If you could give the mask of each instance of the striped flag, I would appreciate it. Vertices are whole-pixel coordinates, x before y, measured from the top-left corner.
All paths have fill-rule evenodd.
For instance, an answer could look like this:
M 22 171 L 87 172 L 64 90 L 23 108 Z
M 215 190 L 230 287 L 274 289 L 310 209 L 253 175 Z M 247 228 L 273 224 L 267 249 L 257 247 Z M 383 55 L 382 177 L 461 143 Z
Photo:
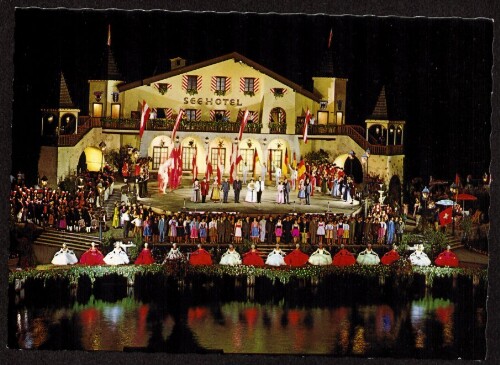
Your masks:
M 192 160 L 192 164 L 193 182 L 197 177 L 198 173 L 197 160 L 197 147 L 195 147 L 195 151 Z
M 109 23 L 108 25 L 108 29 L 107 44 L 108 48 L 111 44 L 111 27 Z
M 242 119 L 239 132 L 239 136 L 238 138 L 241 142 L 243 132 L 246 126 L 248 120 L 249 114 L 249 110 L 247 109 L 244 114 Z
M 297 167 L 296 153 L 294 150 L 293 155 L 292 166 L 295 170 Z
M 205 176 L 207 180 L 208 181 L 209 181 L 212 174 L 212 167 L 211 163 L 209 159 L 209 152 L 210 150 L 208 146 L 207 145 L 206 160 L 206 171 Z
M 221 148 L 218 149 L 217 164 L 217 179 L 219 184 L 221 184 L 222 181 L 221 181 L 223 173 L 223 167 L 221 157 Z
M 233 144 L 232 151 L 231 159 L 230 176 L 230 182 L 232 185 L 232 182 L 236 179 L 237 175 L 237 170 L 238 164 L 242 161 L 242 157 L 239 153 L 239 146 L 234 146 Z
M 259 161 L 259 157 L 256 148 L 254 150 L 253 167 L 253 176 L 255 180 L 257 174 L 256 171 L 257 164 Z
M 330 48 L 333 36 L 333 33 L 331 28 L 329 35 L 328 42 L 328 48 Z
M 305 160 L 301 160 L 298 165 L 297 168 L 297 175 L 299 179 L 299 180 L 304 178 L 305 176 L 306 171 L 306 167 L 304 161 Z
M 308 126 L 311 118 L 311 114 L 308 107 L 306 114 L 303 129 L 303 142 L 307 144 Z
M 272 182 L 272 174 L 273 166 L 272 151 L 273 150 L 269 149 L 269 161 L 268 165 L 269 169 L 269 178 Z
M 143 134 L 143 133 L 145 129 L 147 121 L 149 120 L 150 109 L 148 105 L 145 100 L 143 100 L 141 114 L 140 128 L 140 132 L 139 133 L 141 139 Z
M 289 157 L 288 156 L 288 149 L 286 149 L 285 152 L 284 163 L 282 169 L 282 174 L 285 178 L 287 176 L 288 172 Z
M 181 120 L 184 114 L 184 110 L 182 109 L 180 109 L 178 116 L 177 115 L 176 121 L 174 125 L 172 133 L 172 137 L 171 138 L 173 142 L 175 139 L 176 132 L 179 126 Z

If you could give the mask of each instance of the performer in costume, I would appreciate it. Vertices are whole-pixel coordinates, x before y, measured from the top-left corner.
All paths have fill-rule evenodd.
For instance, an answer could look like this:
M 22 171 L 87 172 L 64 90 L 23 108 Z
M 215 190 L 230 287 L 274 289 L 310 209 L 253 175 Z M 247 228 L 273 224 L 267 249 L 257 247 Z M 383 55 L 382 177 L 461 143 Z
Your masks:
M 372 250 L 372 245 L 368 244 L 366 249 L 364 251 L 360 252 L 356 260 L 358 264 L 365 265 L 376 265 L 380 263 L 380 259 L 378 255 L 375 251 Z
M 309 263 L 313 265 L 321 266 L 330 265 L 332 264 L 332 260 L 331 255 L 327 250 L 323 248 L 323 244 L 319 242 L 319 246 L 316 251 L 312 253 L 308 260 Z
M 164 261 L 161 263 L 163 264 L 167 263 L 169 261 L 184 260 L 184 256 L 177 247 L 177 244 L 175 243 L 174 242 L 170 250 L 165 257 Z
M 66 243 L 63 243 L 62 248 L 57 252 L 55 254 L 51 262 L 54 265 L 72 265 L 78 262 L 78 260 L 76 256 L 73 251 L 68 249 Z
M 240 255 L 235 249 L 233 245 L 231 244 L 230 244 L 228 249 L 222 256 L 220 261 L 220 265 L 227 265 L 231 266 L 240 265 L 242 262 Z
M 284 258 L 285 254 L 281 249 L 279 245 L 279 243 L 277 243 L 275 248 L 270 252 L 266 260 L 265 264 L 268 265 L 273 266 L 277 266 L 286 265 L 283 256 Z
M 97 243 L 91 242 L 91 248 L 84 253 L 82 255 L 80 259 L 80 264 L 89 265 L 104 265 L 105 263 L 103 260 L 104 257 L 102 253 L 95 247 Z
M 346 249 L 345 249 L 343 243 L 340 250 L 334 255 L 332 264 L 339 267 L 350 266 L 355 265 L 356 261 L 356 259 L 354 255 Z
M 138 256 L 134 263 L 135 264 L 151 264 L 155 263 L 151 250 L 148 247 L 148 242 L 144 243 L 144 247 L 140 254 Z
M 424 248 L 423 244 L 418 244 L 416 250 L 411 254 L 409 258 L 412 265 L 421 266 L 429 266 L 431 263 L 431 261 L 427 255 L 423 250 L 424 250 Z
M 126 253 L 122 248 L 122 243 L 118 241 L 114 243 L 114 249 L 105 256 L 103 260 L 106 264 L 111 265 L 117 265 L 128 264 L 129 262 L 129 258 Z
M 216 178 L 214 181 L 212 185 L 211 197 L 210 197 L 213 202 L 218 202 L 221 200 L 220 195 L 220 188 Z
M 242 261 L 243 265 L 250 266 L 254 266 L 259 267 L 264 266 L 264 261 L 260 255 L 260 253 L 256 248 L 255 244 L 251 244 L 251 250 L 243 254 L 243 259 Z
M 193 193 L 191 199 L 191 201 L 196 202 L 200 202 L 200 185 L 198 179 L 196 178 L 193 183 Z
M 259 222 L 257 222 L 257 218 L 254 217 L 253 221 L 250 226 L 250 236 L 252 240 L 253 244 L 257 244 L 258 242 L 260 232 L 259 231 L 260 227 L 259 226 Z
M 459 261 L 456 255 L 451 251 L 451 247 L 448 245 L 445 251 L 441 252 L 435 260 L 435 264 L 438 266 L 454 267 L 458 267 L 459 265 Z
M 118 202 L 115 202 L 114 209 L 112 224 L 112 227 L 116 229 L 117 228 L 119 228 L 120 224 L 120 220 L 119 207 Z
M 284 262 L 285 260 L 286 265 L 294 267 L 300 267 L 306 265 L 309 259 L 309 256 L 301 251 L 300 248 L 300 244 L 296 243 L 296 248 L 284 257 Z
M 251 179 L 247 186 L 247 191 L 245 199 L 246 202 L 256 203 L 257 201 L 257 193 L 255 190 L 255 183 L 253 179 Z
M 391 250 L 384 254 L 384 255 L 381 259 L 381 263 L 385 265 L 390 265 L 400 259 L 400 256 L 397 251 L 397 246 L 394 244 Z
M 197 265 L 212 265 L 212 259 L 210 253 L 202 248 L 201 244 L 197 244 L 198 249 L 191 253 L 189 257 L 189 263 L 194 266 Z

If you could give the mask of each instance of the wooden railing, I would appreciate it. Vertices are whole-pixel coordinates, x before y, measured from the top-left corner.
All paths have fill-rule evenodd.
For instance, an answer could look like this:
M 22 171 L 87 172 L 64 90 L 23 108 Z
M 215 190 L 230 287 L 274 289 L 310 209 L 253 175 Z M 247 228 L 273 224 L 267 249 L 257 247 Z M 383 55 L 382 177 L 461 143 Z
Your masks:
M 371 154 L 382 155 L 394 155 L 403 154 L 404 149 L 402 145 L 391 145 L 389 146 L 373 144 L 367 141 L 366 140 L 364 135 L 365 131 L 361 126 L 347 125 L 308 125 L 308 135 L 344 135 L 348 136 L 356 142 L 361 148 L 365 150 L 369 147 Z M 295 133 L 301 135 L 303 132 L 303 122 L 297 122 L 296 124 Z
M 58 136 L 57 141 L 58 146 L 73 146 L 77 144 L 81 140 L 85 134 L 93 128 L 101 127 L 101 118 L 97 118 L 85 116 L 81 116 L 78 120 L 78 132 L 74 134 L 62 134 Z

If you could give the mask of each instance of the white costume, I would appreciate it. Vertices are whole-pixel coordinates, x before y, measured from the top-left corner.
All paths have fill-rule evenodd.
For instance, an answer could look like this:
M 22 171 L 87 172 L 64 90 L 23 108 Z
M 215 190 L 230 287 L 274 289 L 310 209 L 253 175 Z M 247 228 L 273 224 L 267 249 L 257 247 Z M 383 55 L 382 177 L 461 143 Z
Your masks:
M 357 263 L 363 265 L 376 265 L 380 263 L 380 259 L 377 253 L 372 250 L 373 249 L 368 249 L 368 248 L 361 252 L 360 252 L 356 260 Z
M 411 264 L 417 266 L 429 266 L 431 263 L 431 261 L 422 248 L 417 248 L 415 252 L 412 253 L 409 257 Z
M 76 256 L 72 250 L 67 249 L 65 245 L 63 245 L 63 249 L 62 247 L 58 252 L 56 252 L 51 262 L 54 265 L 72 265 L 78 262 L 78 260 Z
M 247 186 L 247 191 L 245 199 L 246 202 L 250 202 L 255 203 L 257 202 L 257 193 L 255 189 L 255 184 L 254 182 L 250 182 Z
M 276 186 L 278 186 L 282 173 L 282 171 L 280 167 L 276 166 L 275 167 L 275 180 Z
M 167 254 L 163 262 L 164 263 L 168 260 L 181 260 L 185 257 L 184 256 L 177 247 L 172 247 L 168 253 Z
M 326 250 L 322 248 L 318 248 L 314 253 L 312 253 L 308 260 L 309 263 L 313 265 L 320 265 L 318 266 L 331 265 L 332 263 L 332 258 L 330 253 Z
M 242 264 L 242 261 L 240 255 L 237 251 L 233 249 L 232 252 L 229 248 L 222 256 L 220 263 L 220 265 L 226 265 L 233 266 Z
M 275 249 L 269 253 L 265 263 L 267 265 L 273 266 L 277 266 L 286 265 L 286 264 L 283 258 L 285 254 L 281 249 Z
M 115 243 L 115 248 L 104 257 L 104 262 L 109 265 L 116 265 L 127 264 L 129 263 L 129 259 L 126 253 L 122 248 L 122 247 L 121 243 Z

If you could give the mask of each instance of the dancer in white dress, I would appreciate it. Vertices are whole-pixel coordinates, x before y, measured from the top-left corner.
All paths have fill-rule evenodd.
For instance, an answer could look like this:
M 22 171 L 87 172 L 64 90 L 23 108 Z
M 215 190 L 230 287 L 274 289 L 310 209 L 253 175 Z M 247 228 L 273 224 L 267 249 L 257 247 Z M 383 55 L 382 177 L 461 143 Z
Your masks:
M 360 252 L 356 260 L 357 263 L 363 265 L 376 265 L 380 263 L 380 259 L 378 255 L 375 251 L 372 250 L 372 245 L 368 244 L 366 249 L 364 251 Z
M 228 249 L 222 256 L 220 263 L 220 265 L 226 265 L 233 266 L 242 264 L 241 255 L 237 252 L 232 244 L 230 244 Z
M 319 247 L 316 251 L 312 253 L 308 260 L 310 264 L 319 266 L 330 265 L 332 264 L 332 258 L 330 253 L 325 249 L 323 247 L 322 243 L 319 243 Z
M 167 254 L 163 262 L 164 265 L 167 261 L 183 260 L 184 259 L 184 255 L 180 252 L 179 248 L 178 248 L 176 243 L 173 243 L 173 244 L 170 250 Z
M 409 257 L 411 264 L 417 266 L 429 266 L 431 263 L 431 261 L 427 255 L 423 250 L 424 250 L 424 248 L 423 244 L 418 244 L 415 251 Z
M 78 262 L 78 260 L 76 256 L 73 251 L 68 249 L 66 243 L 63 243 L 62 248 L 57 252 L 55 254 L 51 262 L 54 265 L 72 265 Z
M 104 262 L 109 265 L 117 265 L 128 264 L 129 262 L 129 258 L 126 253 L 122 248 L 122 242 L 117 241 L 119 242 L 115 242 L 114 249 L 110 252 L 104 257 Z
M 286 265 L 285 261 L 284 260 L 285 253 L 281 250 L 279 244 L 276 244 L 276 247 L 269 254 L 267 258 L 265 263 L 266 265 L 275 266 L 279 266 Z
M 247 186 L 247 191 L 245 199 L 246 202 L 256 203 L 257 201 L 257 193 L 255 189 L 255 183 L 253 179 L 252 178 L 250 182 Z

